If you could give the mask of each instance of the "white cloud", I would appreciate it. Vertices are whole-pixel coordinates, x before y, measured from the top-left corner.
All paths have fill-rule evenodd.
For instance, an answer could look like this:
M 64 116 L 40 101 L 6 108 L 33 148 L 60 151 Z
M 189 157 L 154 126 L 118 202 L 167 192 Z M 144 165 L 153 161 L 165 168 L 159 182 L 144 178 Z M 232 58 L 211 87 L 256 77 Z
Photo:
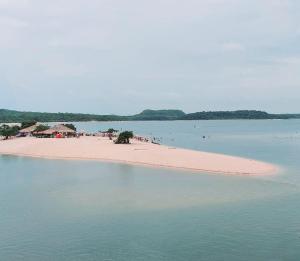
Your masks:
M 300 2 L 295 0 L 188 0 L 184 1 L 164 0 L 143 1 L 139 0 L 62 0 L 0 0 L 0 91 L 3 91 L 4 79 L 17 87 L 19 82 L 25 82 L 27 90 L 33 90 L 46 85 L 52 90 L 65 90 L 74 86 L 83 86 L 86 93 L 85 100 L 90 102 L 80 103 L 83 111 L 94 110 L 98 105 L 92 96 L 100 96 L 105 93 L 107 112 L 120 113 L 120 106 L 115 104 L 115 93 L 109 93 L 108 89 L 126 89 L 124 100 L 130 100 L 132 92 L 140 103 L 130 102 L 122 110 L 137 111 L 143 107 L 152 107 L 167 101 L 170 107 L 180 107 L 189 111 L 199 110 L 203 107 L 214 109 L 214 98 L 224 110 L 228 104 L 228 96 L 237 106 L 241 103 L 239 93 L 242 85 L 244 89 L 243 93 L 253 94 L 253 85 L 257 90 L 267 88 L 270 93 L 275 90 L 273 98 L 281 96 L 280 88 L 284 88 L 287 97 L 292 90 L 295 98 L 296 87 L 300 85 L 299 72 L 299 48 L 297 44 L 300 20 L 299 14 Z M 27 101 L 38 110 L 52 110 L 44 107 L 41 97 L 36 97 L 35 103 Z M 258 92 L 250 99 L 259 106 L 263 101 Z M 274 108 L 280 104 L 270 103 L 270 97 L 266 104 Z M 66 107 L 65 111 L 73 104 L 66 102 L 60 105 Z M 7 101 L 0 97 L 0 103 Z M 15 91 L 14 96 L 22 95 Z M 11 92 L 8 87 L 5 92 Z
M 25 7 L 29 5 L 29 0 L 0 0 L 0 8 L 21 8 Z
M 292 57 L 285 57 L 278 59 L 274 59 L 274 62 L 281 64 L 297 65 L 300 66 L 300 57 L 294 56 Z M 300 68 L 299 66 L 298 68 Z
M 10 27 L 17 28 L 23 28 L 28 26 L 29 24 L 29 23 L 21 19 L 16 18 L 7 16 L 0 16 L 0 26 Z
M 242 44 L 234 42 L 230 42 L 222 44 L 222 50 L 227 51 L 244 51 L 245 49 L 245 48 Z

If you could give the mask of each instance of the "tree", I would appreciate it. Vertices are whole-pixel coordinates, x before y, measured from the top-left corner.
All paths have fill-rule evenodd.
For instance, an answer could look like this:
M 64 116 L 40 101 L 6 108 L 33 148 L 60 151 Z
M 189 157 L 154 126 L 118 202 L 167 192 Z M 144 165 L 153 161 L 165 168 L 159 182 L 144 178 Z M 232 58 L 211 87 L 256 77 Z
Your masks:
M 48 125 L 38 125 L 35 130 L 37 132 L 39 132 L 47 130 L 50 128 Z
M 34 121 L 24 121 L 26 122 L 22 122 L 21 125 L 21 129 L 26 129 L 24 128 L 30 127 L 36 124 L 38 122 Z
M 0 127 L 0 136 L 6 137 L 4 138 L 7 139 L 12 136 L 16 136 L 17 135 L 19 131 L 19 127 L 17 126 L 12 126 L 4 125 Z
M 130 138 L 134 138 L 132 137 L 134 136 L 132 131 L 123 131 L 125 132 L 121 132 L 118 137 L 115 143 L 118 144 L 129 144 L 130 142 Z
M 62 124 L 65 126 L 75 131 L 76 131 L 76 128 L 74 124 L 69 123 L 67 124 Z
M 110 134 L 117 132 L 118 132 L 118 130 L 111 128 L 110 127 L 107 131 L 107 133 L 112 133 Z

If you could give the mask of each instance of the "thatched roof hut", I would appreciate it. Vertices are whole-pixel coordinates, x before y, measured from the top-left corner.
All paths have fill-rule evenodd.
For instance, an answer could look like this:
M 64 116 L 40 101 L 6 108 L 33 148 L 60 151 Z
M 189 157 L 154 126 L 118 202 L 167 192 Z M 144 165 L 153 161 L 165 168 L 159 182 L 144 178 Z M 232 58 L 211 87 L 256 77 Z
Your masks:
M 53 135 L 59 133 L 63 134 L 64 135 L 72 135 L 76 134 L 76 131 L 73 130 L 62 124 L 59 124 L 52 127 L 47 130 L 41 131 L 36 134 L 41 135 Z
M 29 134 L 34 132 L 37 126 L 37 124 L 35 124 L 31 126 L 20 130 L 19 133 L 24 134 Z
M 40 131 L 35 133 L 35 134 L 40 135 L 51 135 L 55 133 L 53 130 L 49 129 L 48 130 Z
M 68 134 L 73 134 L 77 132 L 72 129 L 62 124 L 57 124 L 59 125 L 56 125 L 49 129 L 51 130 L 55 131 L 53 132 Z

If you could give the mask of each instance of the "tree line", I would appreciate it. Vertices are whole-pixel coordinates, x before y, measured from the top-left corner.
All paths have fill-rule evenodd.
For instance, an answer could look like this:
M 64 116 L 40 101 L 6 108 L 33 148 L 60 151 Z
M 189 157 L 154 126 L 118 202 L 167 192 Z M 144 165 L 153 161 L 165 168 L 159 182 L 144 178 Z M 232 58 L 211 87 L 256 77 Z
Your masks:
M 271 114 L 263 111 L 251 110 L 225 111 L 207 111 L 191 113 L 187 113 L 187 114 L 180 110 L 145 110 L 138 114 L 129 116 L 109 115 L 99 115 L 75 113 L 52 113 L 30 112 L 23 112 L 10 110 L 0 109 L 0 123 L 21 122 L 28 122 L 32 121 L 43 122 L 71 122 L 94 121 L 136 121 L 141 120 L 145 121 L 162 120 L 212 120 L 247 119 L 285 119 L 300 118 L 300 114 Z

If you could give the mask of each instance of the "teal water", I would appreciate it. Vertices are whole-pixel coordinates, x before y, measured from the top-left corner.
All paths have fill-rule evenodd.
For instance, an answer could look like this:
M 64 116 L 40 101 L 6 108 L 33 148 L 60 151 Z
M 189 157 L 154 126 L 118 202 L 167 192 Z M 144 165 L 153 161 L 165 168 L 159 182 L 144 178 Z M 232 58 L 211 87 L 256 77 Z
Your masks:
M 186 172 L 90 161 L 58 161 L 6 156 L 0 156 L 0 260 L 178 260 L 300 260 L 300 120 L 274 121 L 263 121 L 216 121 L 136 122 L 76 123 L 77 128 L 90 131 L 104 130 L 110 127 L 133 130 L 139 134 L 158 137 L 163 143 L 182 147 L 249 157 L 274 163 L 282 167 L 283 171 L 276 176 L 264 177 L 248 177 Z

